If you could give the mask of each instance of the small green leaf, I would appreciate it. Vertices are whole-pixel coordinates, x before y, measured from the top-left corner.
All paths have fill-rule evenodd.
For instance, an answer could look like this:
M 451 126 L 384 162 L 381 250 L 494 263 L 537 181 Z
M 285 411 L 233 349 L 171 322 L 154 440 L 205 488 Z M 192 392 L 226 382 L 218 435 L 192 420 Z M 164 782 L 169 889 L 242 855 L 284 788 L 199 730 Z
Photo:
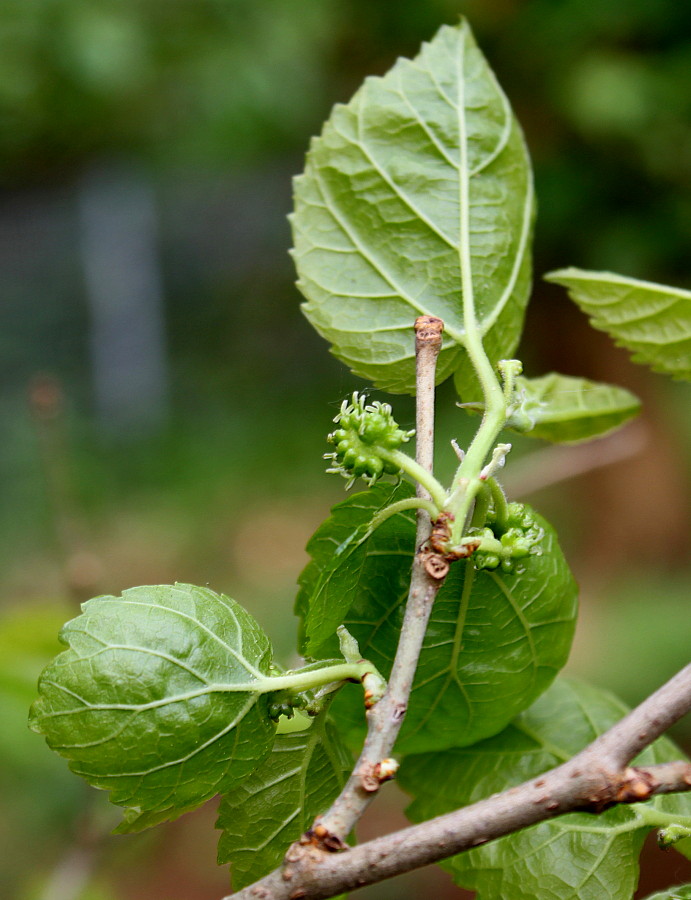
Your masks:
M 414 496 L 414 490 L 407 481 L 395 485 L 380 483 L 365 491 L 354 495 L 332 508 L 332 514 L 313 535 L 306 547 L 312 559 L 299 577 L 300 588 L 296 601 L 296 612 L 302 619 L 301 647 L 306 656 L 324 656 L 320 649 L 331 637 L 331 652 L 325 655 L 339 655 L 335 638 L 336 629 L 344 620 L 350 607 L 362 592 L 376 586 L 376 579 L 388 560 L 403 561 L 403 566 L 397 568 L 399 583 L 404 586 L 409 577 L 414 547 L 414 526 L 412 536 L 407 524 L 412 521 L 410 512 L 396 514 L 383 522 L 377 530 L 377 546 L 386 544 L 386 559 L 375 549 L 376 558 L 369 551 L 367 542 L 373 517 L 394 502 Z
M 254 770 L 270 752 L 276 727 L 268 717 L 268 698 L 262 692 L 272 659 L 268 638 L 249 614 L 233 600 L 205 588 L 180 584 L 132 588 L 119 597 L 99 597 L 83 605 L 83 614 L 65 625 L 60 639 L 71 648 L 58 656 L 44 671 L 39 682 L 39 697 L 32 709 L 30 727 L 45 736 L 50 747 L 69 760 L 71 769 L 97 788 L 109 790 L 111 802 L 125 807 L 125 819 L 117 831 L 135 831 L 178 816 L 200 805 L 218 792 L 227 791 Z
M 322 715 L 306 730 L 278 736 L 271 754 L 254 773 L 223 798 L 216 827 L 222 830 L 218 851 L 218 864 L 230 863 L 234 890 L 239 890 L 276 868 L 281 862 L 289 845 L 300 837 L 312 824 L 316 816 L 325 811 L 342 787 L 352 766 L 352 760 L 343 746 L 335 727 Z
M 519 339 L 530 286 L 530 250 L 534 204 L 531 167 L 523 138 L 506 99 L 464 21 L 457 27 L 444 26 L 413 61 L 400 59 L 384 77 L 368 78 L 347 106 L 336 105 L 320 137 L 312 141 L 304 174 L 295 181 L 295 212 L 292 218 L 298 286 L 308 301 L 302 308 L 313 326 L 332 344 L 332 351 L 358 374 L 389 391 L 415 393 L 413 321 L 422 313 L 437 316 L 445 321 L 444 343 L 436 369 L 439 382 L 458 370 L 463 386 L 476 381 L 465 350 L 464 302 L 471 302 L 489 356 L 495 361 L 511 355 Z
M 508 427 L 534 437 L 557 443 L 576 443 L 604 435 L 618 428 L 640 412 L 640 401 L 630 392 L 624 388 L 555 373 L 550 373 L 543 376 L 531 379 L 520 376 L 516 379 L 516 387 L 521 403 Z
M 670 375 L 678 379 L 691 380 L 691 291 L 684 290 L 604 272 L 592 272 L 574 268 L 569 268 L 549 273 L 545 279 L 566 287 L 572 299 L 591 319 L 593 326 L 608 333 L 616 343 L 633 352 L 633 361 L 649 365 L 654 371 Z
M 435 603 L 423 647 L 406 718 L 396 747 L 401 752 L 419 752 L 475 742 L 499 731 L 546 688 L 566 661 L 574 632 L 577 588 L 550 525 L 536 514 L 532 514 L 543 535 L 536 554 L 516 561 L 512 572 L 476 570 L 471 560 L 454 563 Z M 312 602 L 322 611 L 342 601 L 339 616 L 359 643 L 361 653 L 387 677 L 396 651 L 408 589 L 415 537 L 414 511 L 403 512 L 395 517 L 396 524 L 387 528 L 388 520 L 365 540 L 360 539 L 346 559 L 342 551 L 334 560 L 334 547 L 342 548 L 349 534 L 366 535 L 366 528 L 343 527 L 342 522 L 354 516 L 365 518 L 361 504 L 369 494 L 362 494 L 335 508 L 333 517 L 320 528 L 309 548 L 316 556 L 304 572 L 297 611 L 313 623 Z M 342 731 L 354 742 L 361 737 L 364 721 L 362 702 L 355 692 L 340 692 L 332 709 Z M 337 654 L 335 639 L 326 640 L 330 629 L 310 625 L 311 652 L 320 657 Z M 330 594 L 319 594 L 315 587 L 326 580 Z M 397 499 L 413 489 L 401 484 Z M 328 613 L 320 611 L 319 624 Z
M 691 797 L 657 797 L 649 804 L 618 807 L 599 815 L 572 814 L 539 824 L 457 856 L 443 863 L 459 885 L 477 891 L 480 900 L 631 900 L 638 878 L 638 857 L 647 832 L 652 829 L 639 811 L 643 805 L 678 815 L 691 810 Z M 500 734 L 474 746 L 408 757 L 399 770 L 399 784 L 416 798 L 408 809 L 409 818 L 416 822 L 462 807 L 534 777 L 569 759 L 628 712 L 616 698 L 587 684 L 559 678 L 552 687 Z M 637 759 L 640 765 L 654 764 L 684 757 L 668 739 L 660 739 Z
M 645 900 L 691 900 L 691 885 L 680 885 L 661 892 L 656 893 L 645 898 Z

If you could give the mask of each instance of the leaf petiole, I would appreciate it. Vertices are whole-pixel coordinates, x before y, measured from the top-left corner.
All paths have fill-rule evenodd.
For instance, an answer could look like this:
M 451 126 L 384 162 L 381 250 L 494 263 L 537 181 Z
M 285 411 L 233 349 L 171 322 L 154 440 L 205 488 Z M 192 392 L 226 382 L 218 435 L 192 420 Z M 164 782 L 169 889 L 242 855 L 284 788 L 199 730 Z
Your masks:
M 314 668 L 309 667 L 282 675 L 265 677 L 256 683 L 256 691 L 263 694 L 281 691 L 288 691 L 301 692 L 321 687 L 328 684 L 346 681 L 353 681 L 362 682 L 365 676 L 374 673 L 384 680 L 379 674 L 373 664 L 365 660 L 358 662 L 346 662 Z
M 645 804 L 635 806 L 636 812 L 645 824 L 656 828 L 679 829 L 688 831 L 686 835 L 679 834 L 676 838 L 678 841 L 684 837 L 691 837 L 691 816 L 687 816 L 668 813 Z
M 491 477 L 487 479 L 487 484 L 491 493 L 495 519 L 497 527 L 500 531 L 505 531 L 508 526 L 508 515 L 509 515 L 507 498 L 503 488 L 495 478 Z
M 369 532 L 373 532 L 385 521 L 392 516 L 409 509 L 423 509 L 428 512 L 432 521 L 434 521 L 440 516 L 440 509 L 432 502 L 422 498 L 410 497 L 396 502 L 386 507 L 374 516 L 371 521 Z
M 492 494 L 488 481 L 484 483 L 479 491 L 476 500 L 470 525 L 477 528 L 482 528 L 487 520 Z
M 395 464 L 402 470 L 428 491 L 436 508 L 436 517 L 441 509 L 445 508 L 447 501 L 447 493 L 441 484 L 432 474 L 401 450 L 386 450 L 380 449 L 379 454 L 382 458 Z

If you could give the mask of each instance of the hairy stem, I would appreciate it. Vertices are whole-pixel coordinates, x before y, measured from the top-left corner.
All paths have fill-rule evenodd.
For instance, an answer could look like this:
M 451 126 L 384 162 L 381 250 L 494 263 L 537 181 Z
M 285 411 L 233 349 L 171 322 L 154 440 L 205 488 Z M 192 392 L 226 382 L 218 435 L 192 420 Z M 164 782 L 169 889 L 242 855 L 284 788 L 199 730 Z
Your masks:
M 641 806 L 638 811 L 643 820 L 652 827 L 659 828 L 663 828 L 672 825 L 680 826 L 690 830 L 689 836 L 691 836 L 691 816 L 676 815 L 659 810 L 652 807 L 645 806 Z
M 456 545 L 462 537 L 467 527 L 469 515 L 476 497 L 484 483 L 480 478 L 481 471 L 506 421 L 507 408 L 502 389 L 497 379 L 493 376 L 495 384 L 490 393 L 485 395 L 486 404 L 482 422 L 455 475 L 450 494 L 451 498 L 447 506 L 454 516 L 454 521 L 451 531 L 451 544 Z M 480 342 L 479 346 L 485 359 L 489 363 Z
M 292 897 L 320 900 L 433 863 L 542 821 L 574 811 L 599 812 L 618 803 L 641 803 L 658 794 L 691 790 L 691 763 L 680 761 L 645 767 L 628 767 L 633 757 L 691 709 L 691 668 L 690 664 L 627 716 L 566 763 L 521 785 L 448 814 L 365 843 L 338 855 L 294 844 L 288 855 L 291 861 L 291 878 L 288 884 L 279 870 L 233 896 L 234 900 L 288 900 Z
M 478 492 L 470 524 L 474 527 L 481 528 L 485 524 L 489 510 L 491 495 L 489 486 L 485 483 Z
M 378 452 L 382 459 L 388 460 L 396 465 L 417 482 L 418 486 L 424 487 L 424 496 L 420 499 L 432 500 L 439 510 L 445 506 L 447 499 L 447 494 L 444 488 L 431 473 L 430 471 L 402 451 L 378 449 Z
M 508 524 L 508 505 L 506 496 L 502 487 L 494 478 L 489 478 L 487 483 L 491 492 L 495 515 L 496 524 L 501 531 L 505 530 Z
M 374 532 L 382 523 L 395 514 L 411 509 L 424 509 L 433 521 L 440 515 L 440 510 L 432 501 L 417 497 L 414 498 L 409 498 L 398 501 L 384 508 L 372 518 L 370 525 L 370 532 Z
M 459 146 L 460 150 L 459 184 L 460 234 L 459 246 L 465 340 L 464 344 L 483 391 L 485 407 L 481 424 L 455 476 L 451 491 L 451 510 L 455 519 L 451 529 L 451 544 L 456 545 L 466 531 L 468 517 L 476 495 L 481 486 L 479 475 L 486 459 L 507 417 L 507 401 L 502 387 L 483 346 L 481 333 L 478 325 L 475 305 L 472 261 L 470 253 L 471 240 L 469 191 L 470 169 L 468 158 L 468 136 L 465 132 L 465 120 L 460 116 Z M 464 109 L 466 100 L 464 95 L 465 85 L 462 79 L 459 83 L 458 109 Z
M 382 699 L 367 713 L 368 731 L 363 749 L 352 773 L 340 795 L 318 822 L 324 833 L 344 840 L 375 795 L 378 785 L 375 775 L 379 763 L 390 755 L 404 718 L 419 656 L 433 602 L 442 582 L 431 579 L 416 555 L 413 565 L 410 587 L 400 638 L 387 689 Z M 416 464 L 424 473 L 431 472 L 434 452 L 434 383 L 437 357 L 441 346 L 442 321 L 431 317 L 419 317 L 415 322 L 417 391 L 416 396 Z M 431 530 L 429 511 L 423 507 L 418 509 L 417 519 L 416 548 L 429 538 Z M 418 484 L 418 499 L 430 501 L 425 485 Z
M 262 693 L 269 693 L 285 690 L 304 691 L 320 687 L 327 684 L 351 680 L 361 681 L 363 677 L 371 673 L 378 674 L 376 668 L 369 661 L 363 660 L 356 663 L 347 662 L 320 668 L 310 668 L 303 671 L 298 671 L 277 676 L 268 676 L 256 682 L 256 689 Z

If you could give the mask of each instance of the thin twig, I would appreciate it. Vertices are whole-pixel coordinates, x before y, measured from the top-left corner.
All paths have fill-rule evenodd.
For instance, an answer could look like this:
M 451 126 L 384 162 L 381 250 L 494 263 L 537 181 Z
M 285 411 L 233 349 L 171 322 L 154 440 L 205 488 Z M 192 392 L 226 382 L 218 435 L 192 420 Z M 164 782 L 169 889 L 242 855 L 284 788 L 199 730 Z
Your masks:
M 691 763 L 681 761 L 646 767 L 628 767 L 634 755 L 652 743 L 664 730 L 691 710 L 691 668 L 690 664 L 627 716 L 566 763 L 519 786 L 448 814 L 368 842 L 342 853 L 328 853 L 314 846 L 293 847 L 290 854 L 290 880 L 281 869 L 234 895 L 232 900 L 322 900 L 430 864 L 545 820 L 574 811 L 600 812 L 616 804 L 643 802 L 658 794 L 691 790 Z
M 442 581 L 430 578 L 416 554 L 413 566 L 409 593 L 397 651 L 385 695 L 367 714 L 368 732 L 361 754 L 349 779 L 330 809 L 318 821 L 318 835 L 327 843 L 345 839 L 376 794 L 380 783 L 377 777 L 380 762 L 389 757 L 406 713 L 411 688 L 431 609 Z M 434 393 L 436 361 L 440 349 L 443 323 L 438 319 L 424 315 L 416 320 L 416 461 L 428 471 L 432 472 L 434 447 Z M 431 528 L 429 514 L 425 509 L 417 509 L 416 548 L 420 547 L 429 537 Z M 427 491 L 418 484 L 417 497 L 429 500 Z
M 416 461 L 429 472 L 433 472 L 434 458 L 435 377 L 437 359 L 441 348 L 443 325 L 442 320 L 429 316 L 420 316 L 416 321 L 414 326 L 416 335 L 415 347 L 416 351 Z M 422 486 L 417 485 L 417 496 L 424 499 L 430 499 L 429 495 Z

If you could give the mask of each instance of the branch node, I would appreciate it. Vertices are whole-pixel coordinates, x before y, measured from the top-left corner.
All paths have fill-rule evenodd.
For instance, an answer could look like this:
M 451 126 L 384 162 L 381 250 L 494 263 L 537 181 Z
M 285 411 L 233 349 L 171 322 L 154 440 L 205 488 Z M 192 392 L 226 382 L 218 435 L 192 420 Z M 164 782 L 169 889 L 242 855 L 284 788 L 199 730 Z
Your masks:
M 424 315 L 419 317 L 415 320 L 414 327 L 416 338 L 416 351 L 423 345 L 431 345 L 438 350 L 441 346 L 442 340 L 442 334 L 444 325 L 442 320 L 436 317 Z
M 429 577 L 437 581 L 444 579 L 449 571 L 450 565 L 449 561 L 445 559 L 437 553 L 431 551 L 423 555 L 423 563 L 425 570 Z
M 615 802 L 638 802 L 648 800 L 656 790 L 656 779 L 650 772 L 633 767 L 628 767 L 623 772 L 619 783 L 615 790 L 613 798 Z
M 381 784 L 394 778 L 399 768 L 399 764 L 394 758 L 386 758 L 376 763 L 362 766 L 359 771 L 361 788 L 369 793 L 374 793 L 378 791 Z
M 404 718 L 406 714 L 407 710 L 407 703 L 400 702 L 396 705 L 392 712 L 391 717 L 392 721 L 397 722 L 401 722 Z
M 333 853 L 348 849 L 347 844 L 337 835 L 332 832 L 318 821 L 300 838 L 300 844 L 304 848 L 310 847 L 330 853 Z M 298 859 L 304 859 L 305 855 L 305 850 L 298 850 Z M 286 861 L 298 861 L 294 859 L 290 859 L 286 856 Z

